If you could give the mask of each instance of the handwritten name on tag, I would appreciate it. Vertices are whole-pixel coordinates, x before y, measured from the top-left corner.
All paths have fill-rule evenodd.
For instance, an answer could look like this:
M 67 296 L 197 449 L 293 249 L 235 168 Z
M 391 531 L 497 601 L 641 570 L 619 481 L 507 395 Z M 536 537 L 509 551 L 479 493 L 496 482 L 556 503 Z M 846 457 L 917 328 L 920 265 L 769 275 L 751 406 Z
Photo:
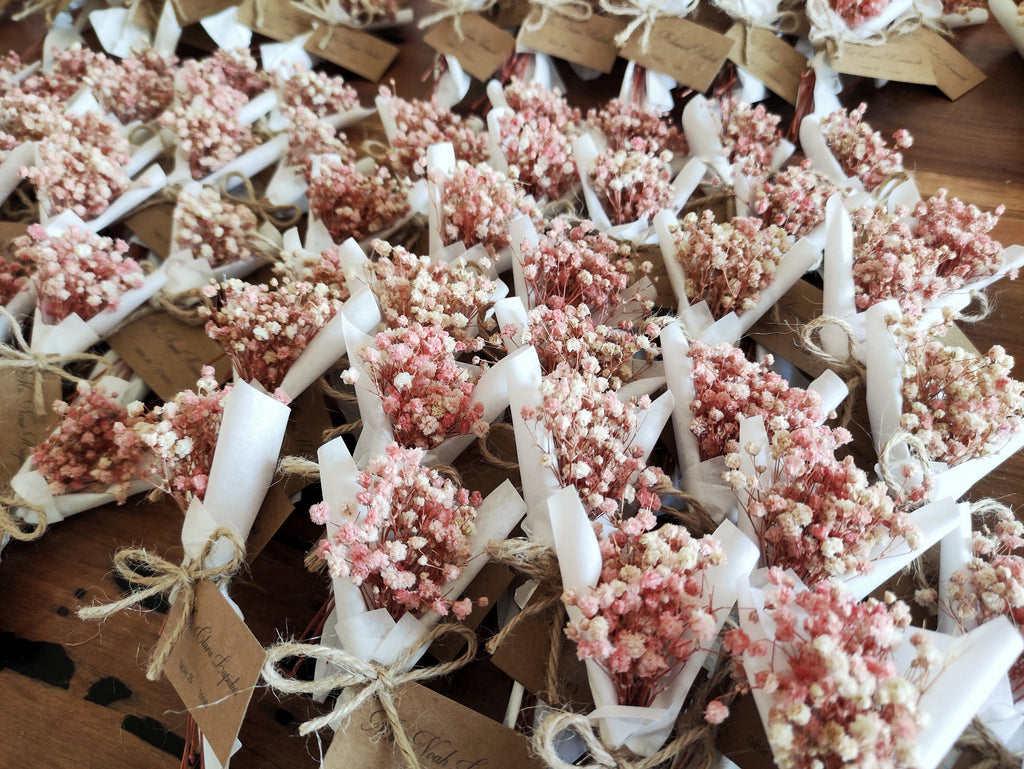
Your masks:
M 486 81 L 502 65 L 515 49 L 515 38 L 511 35 L 477 14 L 468 13 L 461 16 L 461 26 L 465 39 L 460 40 L 453 19 L 445 18 L 429 29 L 422 40 L 441 54 L 455 57 L 466 72 L 480 81 Z
M 575 20 L 553 11 L 540 29 L 532 30 L 522 27 L 518 35 L 518 42 L 530 48 L 607 74 L 611 71 L 620 52 L 613 39 L 627 26 L 620 19 L 610 17 L 594 16 L 584 21 Z
M 833 68 L 840 73 L 926 85 L 936 85 L 950 100 L 956 100 L 985 80 L 985 75 L 938 34 L 928 29 L 920 28 L 911 33 L 890 37 L 883 45 L 845 44 L 840 55 L 833 59 Z
M 709 88 L 733 47 L 734 41 L 727 37 L 686 19 L 674 18 L 662 18 L 655 22 L 651 32 L 649 49 L 646 53 L 641 50 L 640 42 L 642 34 L 640 30 L 636 31 L 621 51 L 622 56 L 650 69 L 668 75 L 685 86 L 704 93 Z
M 168 679 L 199 726 L 204 736 L 222 764 L 227 763 L 247 709 L 265 657 L 264 649 L 213 582 L 203 581 L 197 586 L 196 609 L 190 625 L 172 650 L 164 671 Z M 180 602 L 172 606 L 166 625 L 171 628 L 177 621 L 183 606 Z
M 400 689 L 395 699 L 400 719 L 416 751 L 419 764 L 424 769 L 540 769 L 543 765 L 531 753 L 528 740 L 522 735 L 445 697 L 417 684 L 408 684 Z M 387 718 L 379 702 L 372 699 L 350 717 L 348 723 L 337 732 L 323 763 L 324 769 L 392 769 L 399 763 L 389 731 Z

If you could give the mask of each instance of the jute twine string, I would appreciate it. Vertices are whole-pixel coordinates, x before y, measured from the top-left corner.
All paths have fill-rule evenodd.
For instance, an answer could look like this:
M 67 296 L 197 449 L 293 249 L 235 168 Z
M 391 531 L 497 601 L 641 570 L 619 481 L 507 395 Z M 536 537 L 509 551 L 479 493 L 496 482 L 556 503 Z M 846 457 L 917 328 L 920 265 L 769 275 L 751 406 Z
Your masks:
M 846 24 L 839 19 L 829 5 L 828 0 L 806 0 L 807 15 L 811 21 L 810 41 L 816 46 L 824 45 L 829 55 L 833 60 L 842 56 L 846 43 L 854 43 L 859 45 L 880 46 L 888 42 L 892 37 L 911 33 L 922 26 L 948 38 L 951 34 L 949 26 L 940 18 L 924 18 L 914 4 L 901 16 L 896 19 L 886 27 L 866 37 L 854 36 Z
M 903 487 L 905 480 L 897 475 L 893 466 L 894 459 L 893 454 L 897 447 L 901 445 L 906 445 L 912 455 L 916 454 L 916 459 L 921 467 L 924 478 L 930 478 L 932 474 L 928 449 L 920 438 L 906 431 L 901 430 L 890 436 L 883 445 L 878 457 L 878 462 L 883 481 L 892 489 L 898 491 Z
M 363 424 L 362 419 L 357 419 L 352 422 L 341 425 L 332 429 L 326 430 L 322 433 L 321 440 L 325 443 L 333 439 L 342 435 L 353 433 L 361 431 Z
M 640 51 L 646 55 L 649 51 L 651 32 L 656 21 L 661 18 L 677 18 L 689 15 L 698 5 L 698 0 L 688 0 L 684 7 L 669 12 L 665 9 L 673 0 L 641 0 L 637 2 L 616 3 L 609 0 L 600 0 L 601 8 L 611 15 L 623 16 L 631 19 L 625 29 L 615 37 L 614 41 L 618 47 L 625 46 L 635 32 L 642 27 L 640 42 Z
M 676 519 L 695 536 L 710 534 L 717 528 L 712 517 L 699 499 L 693 495 L 672 486 L 655 488 L 655 491 L 660 495 L 670 495 L 678 499 L 685 505 L 686 509 L 682 510 L 662 504 L 661 512 L 668 514 Z
M 509 539 L 499 542 L 489 542 L 485 552 L 490 562 L 505 566 L 539 583 L 527 605 L 487 642 L 485 649 L 493 655 L 502 643 L 529 617 L 544 617 L 544 623 L 549 629 L 549 651 L 546 663 L 545 676 L 546 698 L 557 704 L 561 704 L 559 669 L 564 639 L 565 610 L 561 598 L 563 589 L 557 557 L 551 548 L 533 541 L 524 539 Z
M 1012 753 L 979 719 L 975 718 L 957 741 L 955 747 L 961 750 L 972 750 L 978 753 L 982 759 L 971 765 L 971 769 L 1020 769 L 1024 760 L 1024 754 Z
M 280 458 L 277 467 L 277 475 L 289 475 L 311 480 L 319 480 L 320 476 L 320 468 L 318 463 L 309 459 L 298 456 L 285 456 Z
M 844 380 L 848 390 L 848 394 L 844 401 L 841 417 L 841 424 L 845 427 L 852 423 L 855 394 L 866 382 L 866 370 L 856 357 L 856 335 L 851 325 L 843 319 L 833 316 L 820 316 L 799 328 L 799 339 L 801 346 L 813 355 L 819 358 Z M 845 357 L 837 357 L 827 352 L 818 341 L 821 331 L 826 328 L 838 328 L 846 337 L 847 348 Z
M 497 0 L 447 0 L 432 0 L 430 1 L 442 7 L 442 9 L 421 19 L 418 25 L 420 29 L 431 27 L 445 19 L 452 18 L 454 31 L 460 42 L 465 40 L 465 35 L 462 26 L 462 17 L 467 13 L 480 13 L 488 10 L 496 4 Z
M 385 713 L 392 736 L 409 769 L 419 769 L 416 751 L 400 719 L 395 700 L 396 690 L 404 684 L 425 681 L 452 674 L 473 660 L 477 650 L 476 636 L 472 630 L 453 622 L 435 626 L 416 648 L 412 649 L 391 667 L 365 661 L 343 650 L 323 645 L 284 642 L 268 648 L 261 675 L 270 687 L 283 693 L 327 695 L 335 690 L 349 688 L 354 695 L 345 701 L 339 698 L 332 712 L 302 723 L 298 732 L 303 736 L 323 728 L 341 723 L 370 699 L 378 700 Z M 409 670 L 404 670 L 417 656 L 421 647 L 451 633 L 461 636 L 467 644 L 463 653 L 453 661 L 432 666 Z M 318 681 L 302 681 L 289 677 L 279 670 L 278 663 L 292 657 L 312 658 L 338 667 L 341 671 Z
M 49 525 L 45 509 L 15 497 L 0 495 L 0 533 L 6 534 L 12 539 L 20 541 L 32 541 L 40 538 Z M 33 511 L 37 516 L 38 520 L 34 527 L 28 529 L 24 528 L 22 522 L 15 518 L 12 511 L 17 508 L 22 508 Z
M 239 171 L 231 171 L 222 180 L 222 188 L 221 193 L 224 198 L 234 203 L 246 206 L 262 221 L 270 223 L 279 229 L 287 229 L 296 225 L 302 216 L 302 211 L 297 204 L 275 205 L 266 196 L 258 197 L 250 177 Z M 243 186 L 244 194 L 238 194 L 228 191 L 232 180 L 239 180 Z
M 530 4 L 531 8 L 530 12 L 523 23 L 523 27 L 531 32 L 541 29 L 548 21 L 553 12 L 578 22 L 588 21 L 593 16 L 593 6 L 586 0 L 532 0 Z
M 151 307 L 165 312 L 178 321 L 186 325 L 194 327 L 204 326 L 206 319 L 200 312 L 203 302 L 198 289 L 191 289 L 186 291 L 171 294 L 163 291 L 157 293 L 150 301 Z
M 970 295 L 971 299 L 970 304 L 977 302 L 979 306 L 977 312 L 971 314 L 961 313 L 957 316 L 957 320 L 969 323 L 973 323 L 983 321 L 990 317 L 993 309 L 991 302 L 986 292 L 979 290 L 971 290 Z
M 1004 517 L 1013 518 L 1013 512 L 1011 508 L 1004 504 L 992 498 L 984 498 L 970 503 L 970 510 L 972 517 L 983 518 L 990 516 Z
M 148 680 L 158 680 L 174 646 L 191 624 L 196 606 L 196 586 L 202 580 L 210 580 L 219 585 L 228 582 L 245 560 L 245 544 L 232 529 L 221 527 L 213 532 L 198 556 L 178 565 L 142 548 L 127 548 L 117 551 L 114 557 L 114 571 L 119 577 L 144 588 L 112 603 L 78 609 L 77 615 L 82 620 L 105 619 L 119 612 L 137 605 L 149 598 L 158 595 L 167 595 L 176 602 L 180 602 L 182 609 L 174 626 L 165 628 L 152 651 L 147 673 Z M 203 564 L 212 555 L 217 544 L 222 538 L 233 545 L 232 558 L 225 564 L 208 568 Z
M 608 747 L 594 732 L 594 725 L 586 716 L 565 712 L 558 712 L 546 717 L 534 735 L 532 745 L 534 751 L 550 769 L 653 769 L 667 765 L 678 758 L 696 759 L 703 757 L 700 767 L 710 767 L 714 761 L 713 740 L 717 727 L 703 720 L 703 712 L 710 693 L 719 687 L 727 674 L 724 666 L 720 666 L 712 676 L 696 690 L 691 704 L 676 723 L 676 736 L 658 751 L 648 757 L 640 757 L 627 749 Z M 556 749 L 561 735 L 567 731 L 573 731 L 583 740 L 592 762 L 571 764 L 559 757 Z
M 103 365 L 109 368 L 109 362 L 100 356 L 89 353 L 78 353 L 63 355 L 40 354 L 32 351 L 21 330 L 19 321 L 5 308 L 0 307 L 0 316 L 6 319 L 10 327 L 14 345 L 0 344 L 0 369 L 22 369 L 34 373 L 34 384 L 33 401 L 35 413 L 41 416 L 47 414 L 47 405 L 44 400 L 43 384 L 45 374 L 49 373 L 59 378 L 76 384 L 86 380 L 65 370 L 62 365 L 75 362 L 86 362 Z
M 514 428 L 510 425 L 506 423 L 494 423 L 486 436 L 479 437 L 477 441 L 477 446 L 483 460 L 495 468 L 511 471 L 519 471 L 519 465 L 517 461 L 512 461 L 504 459 L 489 447 L 489 438 L 497 432 L 514 432 Z
M 66 0 L 34 0 L 26 4 L 22 10 L 12 16 L 13 21 L 22 21 L 30 16 L 37 14 L 42 14 L 48 26 L 53 23 L 55 17 L 71 3 Z

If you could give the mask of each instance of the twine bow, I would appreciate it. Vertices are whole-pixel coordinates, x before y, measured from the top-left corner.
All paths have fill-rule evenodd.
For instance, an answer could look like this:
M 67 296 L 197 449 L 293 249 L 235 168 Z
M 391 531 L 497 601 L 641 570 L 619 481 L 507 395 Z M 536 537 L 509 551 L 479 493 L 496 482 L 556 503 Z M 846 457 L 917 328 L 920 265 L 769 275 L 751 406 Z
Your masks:
M 548 21 L 553 12 L 578 22 L 588 21 L 593 16 L 593 8 L 589 0 L 532 0 L 530 13 L 524 21 L 523 27 L 530 31 L 536 31 L 543 27 Z
M 828 0 L 806 0 L 806 12 L 811 24 L 810 40 L 816 47 L 824 45 L 829 55 L 833 60 L 843 55 L 845 43 L 874 46 L 884 45 L 892 36 L 908 34 L 922 27 L 926 28 L 946 37 L 951 36 L 951 28 L 939 17 L 924 16 L 915 2 L 900 16 L 895 19 L 884 28 L 867 35 L 862 34 L 848 26 L 831 7 Z
M 29 370 L 35 374 L 34 387 L 34 406 L 36 414 L 41 416 L 46 413 L 46 405 L 43 392 L 44 374 L 49 373 L 69 382 L 78 383 L 86 380 L 63 369 L 63 364 L 75 362 L 89 362 L 110 367 L 109 362 L 100 356 L 89 353 L 78 353 L 67 355 L 40 354 L 32 351 L 21 330 L 19 321 L 5 308 L 0 307 L 0 316 L 8 321 L 15 346 L 0 344 L 0 368 Z
M 698 0 L 687 0 L 685 6 L 669 13 L 664 9 L 675 0 L 633 0 L 624 4 L 611 2 L 611 0 L 600 0 L 601 7 L 609 14 L 630 17 L 631 20 L 625 29 L 616 36 L 614 40 L 619 47 L 625 46 L 634 33 L 642 26 L 643 30 L 640 40 L 640 51 L 646 55 L 649 50 L 651 32 L 656 21 L 660 18 L 675 17 L 679 18 L 689 14 L 698 6 Z
M 429 680 L 450 674 L 463 667 L 475 658 L 477 646 L 475 633 L 464 626 L 452 623 L 434 626 L 417 648 L 411 650 L 391 667 L 365 661 L 345 651 L 330 646 L 289 642 L 277 644 L 268 649 L 261 675 L 269 686 L 281 692 L 320 695 L 326 695 L 339 688 L 351 688 L 353 696 L 344 700 L 340 697 L 331 713 L 304 722 L 298 730 L 303 736 L 328 726 L 341 723 L 370 699 L 377 699 L 383 709 L 394 740 L 410 769 L 419 769 L 417 754 L 401 722 L 395 701 L 396 689 L 405 684 Z M 404 670 L 415 658 L 422 647 L 450 633 L 461 635 L 468 644 L 463 654 L 451 662 L 410 670 Z M 301 681 L 288 677 L 279 671 L 278 663 L 289 657 L 313 658 L 338 667 L 340 671 L 319 681 Z
M 467 13 L 479 13 L 488 10 L 496 4 L 497 0 L 430 0 L 436 4 L 442 6 L 441 10 L 422 18 L 418 24 L 419 29 L 430 27 L 448 18 L 453 19 L 453 28 L 460 42 L 465 40 L 465 35 L 462 26 L 462 17 Z
M 269 222 L 279 229 L 287 229 L 297 224 L 302 214 L 300 207 L 294 204 L 278 205 L 271 203 L 267 197 L 257 197 L 251 179 L 245 174 L 239 171 L 233 171 L 225 175 L 222 182 L 222 193 L 225 198 L 237 204 L 246 206 L 262 221 Z M 230 192 L 231 180 L 239 179 L 245 190 L 245 195 L 240 195 Z
M 114 571 L 120 577 L 143 588 L 115 602 L 103 605 L 81 608 L 77 613 L 80 620 L 105 619 L 121 611 L 137 605 L 151 597 L 165 594 L 181 604 L 182 609 L 175 624 L 169 628 L 165 628 L 152 651 L 147 673 L 148 680 L 158 680 L 174 646 L 191 624 L 195 609 L 197 584 L 205 579 L 220 584 L 229 581 L 244 561 L 245 555 L 244 541 L 232 530 L 222 526 L 214 531 L 197 557 L 178 564 L 141 548 L 120 549 L 114 556 Z M 232 558 L 225 564 L 208 568 L 204 565 L 222 538 L 233 544 Z
M 291 5 L 316 19 L 312 25 L 315 30 L 321 24 L 328 28 L 328 33 L 322 37 L 317 46 L 320 51 L 325 50 L 331 39 L 334 29 L 341 26 L 357 29 L 367 26 L 376 14 L 372 5 L 366 2 L 360 3 L 363 7 L 362 12 L 356 15 L 349 14 L 337 0 L 292 0 Z M 263 0 L 257 0 L 257 26 L 263 26 L 263 11 L 261 7 Z

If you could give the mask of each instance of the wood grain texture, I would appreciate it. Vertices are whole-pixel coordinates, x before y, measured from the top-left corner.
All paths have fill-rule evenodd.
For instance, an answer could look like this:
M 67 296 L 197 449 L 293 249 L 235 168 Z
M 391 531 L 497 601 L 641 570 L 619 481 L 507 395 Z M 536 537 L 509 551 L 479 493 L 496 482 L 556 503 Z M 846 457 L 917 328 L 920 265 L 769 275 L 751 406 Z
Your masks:
M 168 683 L 145 680 L 145 657 L 157 638 L 163 615 L 130 611 L 100 624 L 79 622 L 73 610 L 121 593 L 110 577 L 111 553 L 120 546 L 141 545 L 166 553 L 180 542 L 181 513 L 170 503 L 146 504 L 134 500 L 125 506 L 91 511 L 54 526 L 38 544 L 14 543 L 4 551 L 0 572 L 0 734 L 0 766 L 45 766 L 56 769 L 174 769 L 179 759 L 125 729 L 126 718 L 155 720 L 180 739 L 186 719 L 180 702 Z M 868 101 L 867 120 L 886 134 L 905 126 L 917 139 L 906 158 L 925 192 L 946 186 L 951 193 L 988 208 L 1004 202 L 1008 210 L 996 234 L 1007 243 L 1024 243 L 1024 64 L 993 21 L 982 27 L 958 31 L 954 45 L 989 76 L 987 81 L 955 103 L 935 89 L 891 83 L 876 91 L 873 81 L 855 80 L 841 99 L 848 106 Z M 326 597 L 324 580 L 303 570 L 302 555 L 319 531 L 294 515 L 247 572 L 236 579 L 232 592 L 256 637 L 265 644 L 301 631 Z M 296 725 L 317 707 L 300 698 L 281 699 L 260 690 L 254 698 L 241 737 L 244 747 L 233 766 L 293 769 L 317 766 L 317 740 L 298 738 Z M 967 334 L 979 349 L 1001 343 L 1024 364 L 1024 281 L 996 286 L 993 316 L 967 329 Z M 430 85 L 422 79 L 435 60 L 414 25 L 383 33 L 402 48 L 384 82 L 393 79 L 401 96 L 425 96 Z M 977 486 L 971 497 L 994 496 L 1015 505 L 1024 504 L 1024 458 L 1018 455 Z M 457 676 L 450 686 L 500 716 L 500 704 L 485 692 L 503 693 L 506 682 L 489 667 Z M 616 94 L 624 65 L 620 59 L 611 76 L 584 84 L 565 66 L 560 66 L 573 102 L 587 108 Z M 31 653 L 64 655 L 75 667 L 65 688 L 29 676 Z M 0 50 L 37 51 L 42 29 L 37 19 L 23 24 L 0 22 Z M 132 693 L 105 706 L 84 699 L 97 680 L 115 677 Z M 364 103 L 370 103 L 378 85 L 356 81 Z M 348 130 L 354 141 L 378 133 L 357 128 Z M 788 120 L 791 113 L 780 100 L 769 103 Z M 467 104 L 483 92 L 478 83 Z M 46 642 L 60 647 L 38 647 L 29 642 Z

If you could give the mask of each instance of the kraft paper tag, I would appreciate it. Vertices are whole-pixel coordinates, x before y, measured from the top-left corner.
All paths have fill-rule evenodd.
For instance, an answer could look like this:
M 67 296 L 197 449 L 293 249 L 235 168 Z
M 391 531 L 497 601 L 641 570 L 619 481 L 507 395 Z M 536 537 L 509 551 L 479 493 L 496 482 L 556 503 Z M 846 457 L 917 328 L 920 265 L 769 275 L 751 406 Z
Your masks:
M 52 410 L 52 403 L 62 395 L 61 380 L 53 373 L 42 372 L 42 391 L 45 408 L 43 414 L 37 414 L 34 402 L 36 374 L 24 369 L 9 369 L 0 373 L 0 486 L 7 486 L 10 480 L 17 472 L 31 451 L 49 435 L 56 421 L 56 417 Z
M 558 668 L 559 692 L 548 692 L 546 676 L 551 630 L 544 615 L 526 617 L 517 627 L 498 647 L 491 659 L 493 664 L 527 689 L 546 701 L 564 701 L 583 708 L 589 708 L 594 705 L 584 664 L 577 656 L 575 643 L 567 641 L 563 643 Z
M 281 42 L 286 42 L 313 29 L 313 33 L 304 46 L 308 52 L 325 59 L 369 80 L 376 82 L 381 79 L 399 53 L 399 47 L 366 32 L 339 25 L 331 27 L 319 22 L 312 16 L 287 2 L 277 3 L 264 3 L 263 14 L 256 14 L 254 0 L 247 0 L 239 8 L 238 21 L 254 31 Z M 257 25 L 257 16 L 262 21 Z
M 233 744 L 238 734 L 265 658 L 264 649 L 216 586 L 211 581 L 201 581 L 196 589 L 196 609 L 189 626 L 173 648 L 164 669 L 166 676 L 186 706 L 222 765 L 228 762 Z M 183 609 L 180 600 L 172 608 L 167 620 L 167 627 L 173 627 Z
M 744 694 L 736 698 L 730 706 L 730 716 L 722 725 L 717 733 L 716 746 L 719 751 L 742 769 L 774 769 L 775 765 L 771 749 L 764 731 L 761 719 L 751 694 Z
M 125 223 L 142 242 L 159 256 L 164 259 L 168 258 L 170 251 L 170 244 L 175 204 L 170 202 L 149 207 L 127 218 Z
M 910 83 L 937 86 L 950 100 L 956 100 L 985 80 L 985 75 L 938 34 L 928 29 L 919 29 L 907 34 L 890 37 L 883 45 L 875 46 L 848 43 L 843 46 L 842 55 L 833 59 L 833 67 L 837 72 L 860 76 L 887 79 Z
M 164 400 L 169 400 L 184 389 L 194 389 L 203 365 L 214 365 L 217 381 L 225 381 L 231 374 L 231 365 L 220 346 L 206 335 L 202 327 L 187 326 L 161 310 L 148 314 L 131 323 L 109 339 L 109 344 L 126 363 Z
M 0 224 L 0 241 L 10 241 L 27 234 L 30 223 L 26 222 L 10 222 L 2 221 Z
M 541 769 L 544 765 L 532 754 L 526 737 L 458 703 L 417 684 L 408 684 L 398 689 L 395 700 L 400 720 L 417 754 L 418 762 L 423 769 Z M 323 769 L 391 769 L 404 763 L 395 751 L 384 709 L 375 698 L 370 698 L 337 732 L 323 762 Z
M 172 6 L 175 10 L 179 25 L 183 27 L 197 22 L 207 17 L 212 16 L 238 4 L 238 0 L 174 0 Z
M 620 55 L 650 69 L 668 75 L 683 85 L 700 92 L 708 89 L 731 51 L 734 41 L 727 37 L 686 19 L 674 18 L 660 18 L 654 24 L 651 32 L 649 50 L 646 54 L 641 51 L 640 42 L 642 32 L 639 28 L 622 49 Z
M 524 27 L 519 29 L 518 42 L 527 47 L 608 74 L 610 73 L 618 56 L 619 50 L 613 39 L 625 28 L 626 23 L 617 18 L 594 15 L 587 21 L 578 21 L 556 12 L 551 12 L 542 27 L 536 30 L 530 30 Z
M 275 484 L 270 487 L 258 512 L 246 543 L 246 563 L 251 565 L 294 511 L 294 506 L 282 484 Z
M 509 569 L 499 564 L 489 563 L 483 566 L 475 578 L 470 582 L 461 598 L 467 597 L 474 601 L 473 609 L 469 615 L 460 623 L 471 630 L 476 630 L 512 581 L 514 576 Z M 449 633 L 436 640 L 429 650 L 434 657 L 445 662 L 454 660 L 462 651 L 466 644 L 465 639 L 457 634 Z M 481 606 L 476 603 L 485 596 L 488 600 L 486 605 Z
M 428 30 L 423 39 L 425 43 L 442 54 L 455 57 L 466 72 L 478 80 L 487 81 L 494 72 L 502 66 L 515 49 L 515 38 L 511 35 L 475 13 L 466 13 L 461 16 L 461 27 L 466 39 L 460 40 L 452 18 L 445 18 Z
M 796 106 L 801 77 L 807 66 L 807 59 L 794 48 L 769 30 L 762 28 L 749 28 L 742 24 L 736 24 L 725 35 L 735 41 L 729 59 L 758 78 L 771 90 L 792 105 Z

